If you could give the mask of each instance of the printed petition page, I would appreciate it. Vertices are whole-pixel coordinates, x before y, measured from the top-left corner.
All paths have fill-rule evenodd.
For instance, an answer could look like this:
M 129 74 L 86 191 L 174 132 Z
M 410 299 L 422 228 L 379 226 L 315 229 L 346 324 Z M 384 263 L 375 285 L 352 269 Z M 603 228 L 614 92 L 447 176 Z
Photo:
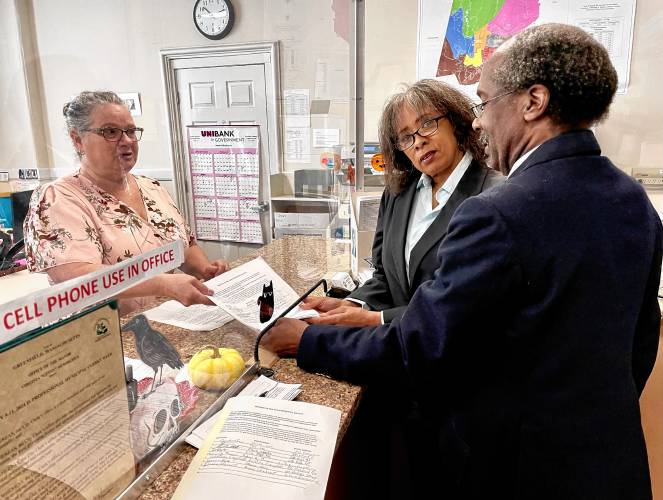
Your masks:
M 238 500 L 250 498 L 268 498 L 272 500 L 302 500 L 323 499 L 336 442 L 341 413 L 335 409 L 313 404 L 256 397 L 234 397 L 227 402 L 221 417 L 190 465 L 173 498 L 178 500 L 205 498 L 210 491 L 217 492 L 226 500 Z

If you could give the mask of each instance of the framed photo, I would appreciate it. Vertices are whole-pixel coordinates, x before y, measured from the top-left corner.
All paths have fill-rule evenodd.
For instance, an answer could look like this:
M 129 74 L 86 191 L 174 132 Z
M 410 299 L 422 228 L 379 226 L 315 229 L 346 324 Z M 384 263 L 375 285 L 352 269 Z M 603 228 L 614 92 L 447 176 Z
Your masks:
M 127 93 L 118 93 L 118 95 L 121 99 L 125 101 L 129 108 L 132 116 L 142 116 L 142 110 L 140 100 L 140 96 L 138 92 L 129 92 Z

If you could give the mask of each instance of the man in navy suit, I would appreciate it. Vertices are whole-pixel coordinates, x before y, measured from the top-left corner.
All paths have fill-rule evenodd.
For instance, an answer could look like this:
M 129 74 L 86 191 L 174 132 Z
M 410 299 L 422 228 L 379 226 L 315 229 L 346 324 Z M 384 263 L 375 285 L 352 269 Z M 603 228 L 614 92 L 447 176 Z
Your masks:
M 483 132 L 490 163 L 509 176 L 504 184 L 465 201 L 457 210 L 439 250 L 440 267 L 433 280 L 420 285 L 402 318 L 377 328 L 310 326 L 294 320 L 282 320 L 267 337 L 267 345 L 279 354 L 296 354 L 299 367 L 357 383 L 386 384 L 407 379 L 424 410 L 438 411 L 443 428 L 439 433 L 439 474 L 448 476 L 439 498 L 622 499 L 651 499 L 650 481 L 638 401 L 655 361 L 660 323 L 657 295 L 661 263 L 661 222 L 640 186 L 603 156 L 590 127 L 605 117 L 616 89 L 617 75 L 604 48 L 583 30 L 569 26 L 549 24 L 530 28 L 503 44 L 485 64 L 477 92 L 483 102 L 475 107 L 474 127 Z M 439 477 L 429 477 L 433 486 Z

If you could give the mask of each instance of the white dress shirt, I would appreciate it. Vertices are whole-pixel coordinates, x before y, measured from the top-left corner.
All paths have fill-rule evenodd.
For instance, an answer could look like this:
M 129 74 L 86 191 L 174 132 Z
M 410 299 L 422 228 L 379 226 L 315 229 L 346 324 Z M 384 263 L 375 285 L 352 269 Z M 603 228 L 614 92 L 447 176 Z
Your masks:
M 450 197 L 471 163 L 474 157 L 467 151 L 463 157 L 444 183 L 438 190 L 435 196 L 438 204 L 435 208 L 432 208 L 432 179 L 426 174 L 422 173 L 417 185 L 417 189 L 410 214 L 404 251 L 407 277 L 409 283 L 409 264 L 411 252 L 423 235 L 433 222 Z
M 508 178 L 519 168 L 532 153 L 538 149 L 540 145 L 538 145 L 532 149 L 521 156 L 514 164 L 508 174 L 507 177 Z

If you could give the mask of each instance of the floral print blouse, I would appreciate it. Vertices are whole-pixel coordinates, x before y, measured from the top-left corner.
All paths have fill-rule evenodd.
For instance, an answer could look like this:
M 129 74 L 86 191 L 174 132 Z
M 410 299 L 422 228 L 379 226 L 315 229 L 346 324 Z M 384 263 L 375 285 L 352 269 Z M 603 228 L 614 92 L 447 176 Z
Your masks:
M 24 226 L 25 242 L 28 267 L 32 272 L 41 271 L 66 263 L 85 263 L 111 265 L 177 239 L 183 240 L 187 246 L 195 243 L 195 238 L 166 189 L 155 180 L 142 176 L 135 176 L 148 217 L 147 221 L 131 208 L 77 173 L 42 186 L 33 193 Z

